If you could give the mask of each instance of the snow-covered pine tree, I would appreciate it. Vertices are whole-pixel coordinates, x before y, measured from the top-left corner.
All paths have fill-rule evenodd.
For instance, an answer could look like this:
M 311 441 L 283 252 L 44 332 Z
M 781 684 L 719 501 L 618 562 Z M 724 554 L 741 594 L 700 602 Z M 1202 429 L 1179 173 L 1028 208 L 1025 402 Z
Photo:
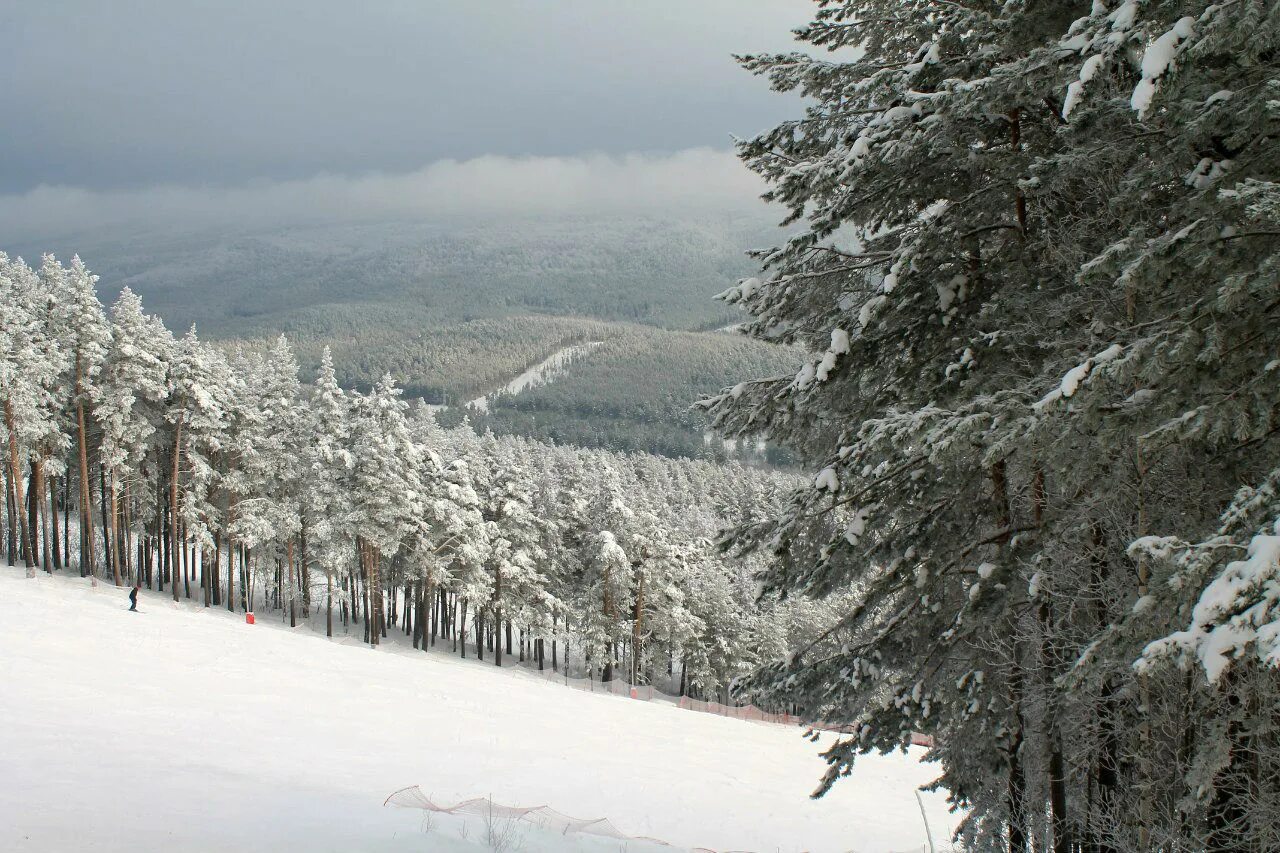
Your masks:
M 828 61 L 797 54 L 744 58 L 746 67 L 812 99 L 805 116 L 741 144 L 740 153 L 803 227 L 784 247 L 760 254 L 767 278 L 746 280 L 725 295 L 753 313 L 752 335 L 804 344 L 817 355 L 794 377 L 745 382 L 708 404 L 722 428 L 790 445 L 820 470 L 779 519 L 739 530 L 735 541 L 779 556 L 762 578 L 767 593 L 853 596 L 846 613 L 811 643 L 758 672 L 747 686 L 762 701 L 798 703 L 808 713 L 856 725 L 856 734 L 827 752 L 826 791 L 864 750 L 895 748 L 919 728 L 937 734 L 942 783 L 969 813 L 960 831 L 968 848 L 1025 850 L 1038 837 L 1062 852 L 1081 844 L 1103 850 L 1261 846 L 1270 823 L 1244 819 L 1240 803 L 1265 801 L 1256 751 L 1240 751 L 1244 728 L 1229 721 L 1258 694 L 1201 682 L 1183 690 L 1137 675 L 1129 666 L 1146 640 L 1173 626 L 1217 572 L 1242 569 L 1204 549 L 1157 595 L 1151 556 L 1178 553 L 1165 539 L 1127 553 L 1128 543 L 1159 532 L 1192 542 L 1265 534 L 1278 402 L 1268 371 L 1277 348 L 1274 203 L 1277 9 L 1269 3 L 1095 2 L 948 3 L 937 0 L 824 0 L 802 39 L 833 51 Z M 1230 603 L 1201 608 L 1190 632 L 1159 648 L 1201 648 L 1213 625 L 1270 613 L 1252 582 Z M 1188 759 L 1170 730 L 1204 736 Z M 1233 631 L 1242 653 L 1266 638 Z M 1239 753 L 1250 768 L 1210 760 Z
M 56 295 L 53 303 L 62 351 L 67 354 L 69 369 L 68 382 L 63 386 L 74 418 L 79 471 L 80 567 L 82 575 L 87 573 L 96 585 L 97 553 L 94 534 L 89 462 L 90 429 L 93 425 L 92 402 L 98 377 L 111 344 L 111 332 L 103 307 L 94 289 L 98 277 L 89 272 L 78 256 L 74 256 L 69 267 L 64 268 L 50 257 L 41 268 L 41 286 Z
M 48 458 L 67 444 L 59 422 L 58 385 L 67 360 L 49 326 L 49 302 L 38 275 L 19 258 L 11 260 L 0 252 L 0 303 L 6 306 L 0 321 L 0 404 L 3 408 L 8 559 L 11 566 L 19 555 L 33 578 L 38 559 L 47 571 L 52 561 L 49 545 L 49 535 L 40 519 L 47 515 L 41 481 Z M 23 494 L 24 470 L 27 460 L 33 468 L 28 486 L 38 497 L 36 506 L 38 518 L 28 518 L 28 501 Z M 43 553 L 38 555 L 37 537 L 42 531 Z
M 311 390 L 310 404 L 307 410 L 310 440 L 302 449 L 305 470 L 303 476 L 303 512 L 308 516 L 309 552 L 325 576 L 326 635 L 333 635 L 333 607 L 335 600 L 342 601 L 341 592 L 340 572 L 349 562 L 354 546 L 351 535 L 351 473 L 355 461 L 350 449 L 350 406 L 345 394 L 337 382 L 330 350 L 327 346 L 323 349 L 320 368 Z
M 1228 4 L 1153 2 L 1094 9 L 1063 36 L 1068 126 L 1083 159 L 1110 147 L 1117 191 L 1107 202 L 1118 226 L 1078 268 L 1075 283 L 1100 309 L 1045 385 L 1032 435 L 1061 459 L 1079 451 L 1082 431 L 1095 435 L 1092 450 L 1058 475 L 1085 499 L 1060 503 L 1065 521 L 1101 541 L 1073 551 L 1094 556 L 1109 577 L 1107 621 L 1112 623 L 1075 668 L 1068 695 L 1107 695 L 1104 711 L 1127 736 L 1097 744 L 1135 766 L 1144 786 L 1136 799 L 1114 796 L 1096 822 L 1119 824 L 1115 846 L 1262 849 L 1280 843 L 1275 777 L 1280 745 L 1256 710 L 1272 700 L 1278 683 L 1274 650 L 1266 638 L 1277 617 L 1264 589 L 1277 568 L 1264 546 L 1280 511 L 1273 496 L 1280 391 L 1271 372 L 1276 367 L 1280 230 L 1275 177 L 1280 171 L 1276 133 L 1280 87 L 1280 9 L 1266 1 Z M 1084 570 L 1055 550 L 1039 577 L 1085 578 Z M 1045 169 L 1041 186 L 1057 192 L 1068 169 Z M 1127 146 L 1105 145 L 1123 127 Z M 1183 732 L 1180 740 L 1160 736 L 1169 727 Z M 1173 663 L 1182 663 L 1189 676 L 1175 676 Z M 1116 818 L 1135 813 L 1136 827 Z
M 147 488 L 146 482 L 130 482 L 129 470 L 140 472 L 154 435 L 164 422 L 164 404 L 168 397 L 170 363 L 174 356 L 172 338 L 165 329 L 144 314 L 140 298 L 126 287 L 111 309 L 111 345 L 105 360 L 100 382 L 95 391 L 95 414 L 102 430 L 100 455 L 107 472 L 107 483 L 110 494 L 110 513 L 111 571 L 116 586 L 122 585 L 122 567 L 127 556 L 126 537 L 121 520 L 121 495 Z
M 423 502 L 425 494 L 422 482 L 423 450 L 412 438 L 406 416 L 407 406 L 401 398 L 401 391 L 388 375 L 378 382 L 369 394 L 354 396 L 352 437 L 355 534 L 362 572 L 367 582 L 368 642 L 376 647 L 385 631 L 384 598 L 380 575 L 384 560 L 393 557 L 424 514 Z
M 538 568 L 545 556 L 541 548 L 540 519 L 534 514 L 533 507 L 536 492 L 527 454 L 519 442 L 510 439 L 496 440 L 491 435 L 485 437 L 484 446 L 488 467 L 482 488 L 483 505 L 482 516 L 491 527 L 487 565 L 492 577 L 492 596 L 486 609 L 493 622 L 495 666 L 502 666 L 505 628 L 506 652 L 512 653 L 512 619 L 540 609 L 538 593 L 547 583 Z
M 213 596 L 213 575 L 218 569 L 217 538 L 223 523 L 219 498 L 220 472 L 227 440 L 229 413 L 233 406 L 228 363 L 222 353 L 200 342 L 193 327 L 174 347 L 169 374 L 170 393 L 167 417 L 171 430 L 168 451 L 170 486 L 171 538 L 177 537 L 177 546 L 171 546 L 174 554 L 191 544 L 198 553 L 203 603 L 211 607 Z M 190 575 L 196 570 L 196 561 L 191 559 L 184 585 L 184 594 L 190 599 Z M 173 562 L 172 586 L 174 598 L 178 597 L 177 562 Z

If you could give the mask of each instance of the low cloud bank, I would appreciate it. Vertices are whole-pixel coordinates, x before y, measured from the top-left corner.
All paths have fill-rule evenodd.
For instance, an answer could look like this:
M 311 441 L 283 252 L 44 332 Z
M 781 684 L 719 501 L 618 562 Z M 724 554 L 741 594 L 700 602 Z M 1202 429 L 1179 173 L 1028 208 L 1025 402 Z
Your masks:
M 761 181 L 727 151 L 699 148 L 666 155 L 551 157 L 518 157 L 487 156 L 463 161 L 443 160 L 406 174 L 320 175 L 306 180 L 258 182 L 232 187 L 163 185 L 134 190 L 95 191 L 65 186 L 41 186 L 23 194 L 0 195 L 0 230 L 9 240 L 26 242 L 109 229 L 159 230 L 214 226 L 285 226 L 310 223 L 375 221 L 385 219 L 442 219 L 467 216 L 514 216 L 613 213 L 677 213 L 690 210 L 760 211 Z

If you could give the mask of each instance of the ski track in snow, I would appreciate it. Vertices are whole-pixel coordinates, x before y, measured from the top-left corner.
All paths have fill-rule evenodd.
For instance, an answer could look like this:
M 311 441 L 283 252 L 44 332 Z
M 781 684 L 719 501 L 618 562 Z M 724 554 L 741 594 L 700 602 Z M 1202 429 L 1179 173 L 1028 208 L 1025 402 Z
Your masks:
M 526 369 L 495 391 L 466 401 L 462 406 L 487 414 L 490 399 L 500 394 L 519 394 L 530 388 L 548 384 L 565 371 L 572 360 L 604 343 L 604 341 L 589 341 L 585 343 L 567 345 L 536 364 Z M 442 404 L 429 404 L 429 408 L 439 411 L 449 407 Z
M 265 612 L 254 627 L 234 615 L 143 590 L 139 614 L 128 613 L 127 590 L 62 575 L 25 580 L 21 568 L 0 568 L 0 649 L 0 849 L 18 851 L 404 851 L 485 850 L 483 821 L 381 807 L 390 792 L 414 783 L 439 803 L 486 795 L 507 806 L 547 805 L 579 818 L 607 817 L 625 833 L 655 837 L 677 845 L 763 851 L 922 851 L 926 838 L 913 788 L 936 776 L 936 767 L 918 762 L 922 751 L 861 759 L 856 773 L 821 801 L 807 798 L 825 766 L 799 729 L 739 721 L 606 695 L 583 693 L 469 660 L 415 651 L 389 626 L 390 643 L 374 652 L 351 636 L 329 641 L 307 626 L 290 631 Z M 547 835 L 520 825 L 513 850 L 645 851 L 667 849 L 641 843 Z M 956 822 L 938 793 L 923 798 L 940 851 Z

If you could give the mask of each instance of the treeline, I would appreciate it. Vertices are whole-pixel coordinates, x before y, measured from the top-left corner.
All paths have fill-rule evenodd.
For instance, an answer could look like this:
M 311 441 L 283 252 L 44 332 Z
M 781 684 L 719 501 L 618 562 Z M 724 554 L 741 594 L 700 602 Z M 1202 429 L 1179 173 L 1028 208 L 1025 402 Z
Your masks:
M 269 350 L 222 350 L 188 334 L 176 340 L 127 289 L 107 312 L 97 300 L 93 278 L 77 258 L 65 267 L 48 255 L 36 270 L 0 255 L 0 388 L 4 417 L 4 541 L 10 565 L 130 583 L 226 609 L 278 613 L 292 625 L 322 618 L 327 632 L 356 631 L 373 646 L 397 629 L 423 650 L 444 641 L 461 655 L 516 655 L 574 673 L 651 683 L 692 695 L 724 697 L 730 680 L 805 637 L 831 613 L 828 605 L 755 600 L 750 565 L 726 560 L 713 543 L 724 525 L 762 518 L 794 483 L 785 477 L 737 467 L 574 449 L 438 426 L 425 404 L 411 409 L 389 378 L 364 393 L 342 389 L 327 351 L 313 382 L 302 383 L 296 359 L 283 335 Z

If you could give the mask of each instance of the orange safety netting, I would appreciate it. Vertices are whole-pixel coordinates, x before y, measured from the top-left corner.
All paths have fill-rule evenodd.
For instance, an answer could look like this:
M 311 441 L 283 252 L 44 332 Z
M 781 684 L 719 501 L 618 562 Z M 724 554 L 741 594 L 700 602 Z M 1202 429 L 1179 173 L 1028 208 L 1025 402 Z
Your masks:
M 572 688 L 588 692 L 603 693 L 645 701 L 661 702 L 685 709 L 738 719 L 793 726 L 805 726 L 826 731 L 853 733 L 852 727 L 809 722 L 796 715 L 765 711 L 753 705 L 733 705 L 668 694 L 656 689 L 651 685 L 632 684 L 622 679 L 600 681 L 590 678 L 577 678 L 552 670 L 537 670 L 521 664 L 519 671 Z M 931 747 L 935 744 L 933 736 L 913 731 L 911 738 L 912 745 Z

